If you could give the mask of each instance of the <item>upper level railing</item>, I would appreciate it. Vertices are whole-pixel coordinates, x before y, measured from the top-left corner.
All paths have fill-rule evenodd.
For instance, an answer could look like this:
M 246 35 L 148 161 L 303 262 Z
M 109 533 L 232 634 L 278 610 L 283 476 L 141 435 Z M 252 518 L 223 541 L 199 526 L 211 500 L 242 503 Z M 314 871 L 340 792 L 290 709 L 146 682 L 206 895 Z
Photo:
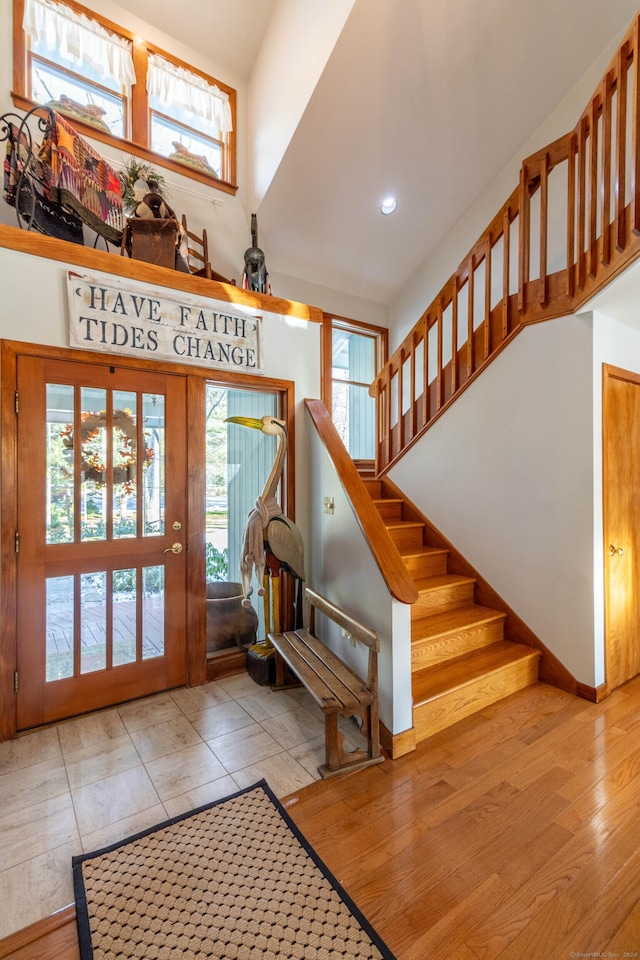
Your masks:
M 573 131 L 523 161 L 518 186 L 371 385 L 370 392 L 377 400 L 378 434 L 376 464 L 377 475 L 387 471 L 526 324 L 574 313 L 640 254 L 640 83 L 638 61 L 640 16 L 636 17 Z

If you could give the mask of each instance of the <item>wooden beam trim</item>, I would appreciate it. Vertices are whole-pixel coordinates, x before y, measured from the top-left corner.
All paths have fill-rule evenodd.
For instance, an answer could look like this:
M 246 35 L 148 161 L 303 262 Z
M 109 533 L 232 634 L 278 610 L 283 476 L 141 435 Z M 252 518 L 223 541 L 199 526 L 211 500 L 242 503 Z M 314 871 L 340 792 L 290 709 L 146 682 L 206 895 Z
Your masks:
M 68 267 L 79 266 L 89 270 L 140 281 L 154 286 L 183 291 L 195 295 L 240 305 L 258 311 L 294 317 L 322 324 L 323 311 L 319 308 L 272 296 L 244 290 L 238 287 L 125 257 L 109 252 L 97 250 L 23 230 L 16 227 L 0 225 L 0 247 L 26 254 L 63 263 Z

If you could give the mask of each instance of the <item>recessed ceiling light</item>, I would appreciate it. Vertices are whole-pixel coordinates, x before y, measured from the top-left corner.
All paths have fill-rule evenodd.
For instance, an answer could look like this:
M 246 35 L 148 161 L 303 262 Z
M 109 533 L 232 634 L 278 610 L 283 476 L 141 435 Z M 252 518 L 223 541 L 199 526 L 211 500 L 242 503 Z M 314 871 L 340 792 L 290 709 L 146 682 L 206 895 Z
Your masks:
M 397 201 L 392 197 L 387 197 L 382 203 L 381 207 L 381 211 L 383 215 L 388 215 L 395 211 L 397 205 Z

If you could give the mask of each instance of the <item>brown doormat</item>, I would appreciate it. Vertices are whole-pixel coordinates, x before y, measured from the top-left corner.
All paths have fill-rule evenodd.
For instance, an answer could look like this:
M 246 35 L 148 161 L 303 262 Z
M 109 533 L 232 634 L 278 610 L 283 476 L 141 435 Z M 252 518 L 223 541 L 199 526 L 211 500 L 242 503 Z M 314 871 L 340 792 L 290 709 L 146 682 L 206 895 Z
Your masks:
M 81 960 L 201 960 L 205 958 L 322 960 L 382 958 L 395 958 L 302 835 L 264 780 L 227 798 L 168 821 L 99 851 L 72 858 Z

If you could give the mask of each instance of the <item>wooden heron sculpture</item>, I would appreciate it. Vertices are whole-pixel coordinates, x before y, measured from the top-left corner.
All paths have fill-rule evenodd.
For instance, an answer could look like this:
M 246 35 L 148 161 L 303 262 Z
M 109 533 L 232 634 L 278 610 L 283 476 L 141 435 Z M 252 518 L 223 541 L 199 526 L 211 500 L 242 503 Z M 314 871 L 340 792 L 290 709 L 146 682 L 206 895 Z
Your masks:
M 287 427 L 284 421 L 268 415 L 261 418 L 234 416 L 227 418 L 226 422 L 239 424 L 278 438 L 278 445 L 274 462 L 264 487 L 247 519 L 243 536 L 243 545 L 240 569 L 245 605 L 251 604 L 249 598 L 253 590 L 251 582 L 254 569 L 259 585 L 258 594 L 264 597 L 266 633 L 271 622 L 275 633 L 281 632 L 279 575 L 282 568 L 297 580 L 296 617 L 296 627 L 300 625 L 302 614 L 302 584 L 305 579 L 304 564 L 304 549 L 301 534 L 292 520 L 284 515 L 276 497 L 284 465 L 287 448 Z M 267 639 L 250 649 L 265 656 L 273 654 L 273 648 Z

